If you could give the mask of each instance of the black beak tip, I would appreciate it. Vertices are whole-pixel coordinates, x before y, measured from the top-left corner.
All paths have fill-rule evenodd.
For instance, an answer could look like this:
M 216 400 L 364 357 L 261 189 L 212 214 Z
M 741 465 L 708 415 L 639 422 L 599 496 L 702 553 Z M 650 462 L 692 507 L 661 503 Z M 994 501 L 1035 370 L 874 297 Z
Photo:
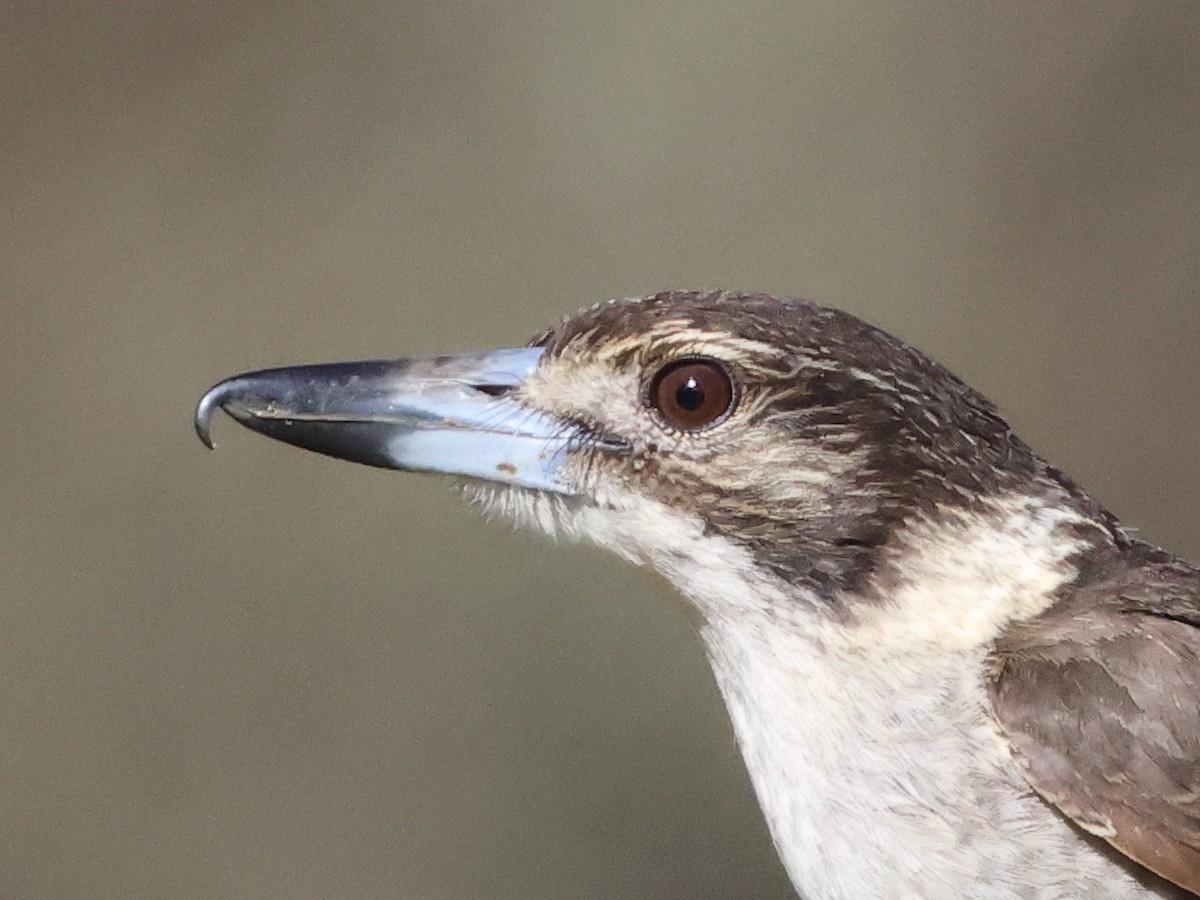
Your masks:
M 211 433 L 212 418 L 216 410 L 224 408 L 224 404 L 235 391 L 234 380 L 230 379 L 219 383 L 208 390 L 201 398 L 197 406 L 194 417 L 194 429 L 201 442 L 210 450 L 215 448 Z

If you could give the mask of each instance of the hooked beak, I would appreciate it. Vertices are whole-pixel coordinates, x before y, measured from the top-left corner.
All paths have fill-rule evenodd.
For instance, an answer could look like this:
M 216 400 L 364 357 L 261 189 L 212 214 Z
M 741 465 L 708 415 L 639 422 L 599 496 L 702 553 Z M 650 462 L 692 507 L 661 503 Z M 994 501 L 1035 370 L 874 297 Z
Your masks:
M 597 439 L 573 424 L 520 405 L 510 394 L 537 367 L 543 348 L 519 348 L 421 358 L 340 363 L 271 369 L 242 374 L 216 384 L 199 400 L 194 426 L 201 440 L 211 448 L 211 419 L 218 407 L 250 429 L 301 448 L 368 465 L 403 470 L 448 473 L 566 494 L 575 493 L 563 479 L 562 465 L 568 452 Z

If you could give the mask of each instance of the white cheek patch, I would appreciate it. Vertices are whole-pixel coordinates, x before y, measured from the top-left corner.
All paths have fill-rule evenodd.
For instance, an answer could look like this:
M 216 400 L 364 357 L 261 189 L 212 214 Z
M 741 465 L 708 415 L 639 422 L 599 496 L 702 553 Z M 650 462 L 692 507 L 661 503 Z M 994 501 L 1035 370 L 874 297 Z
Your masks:
M 893 537 L 894 552 L 887 564 L 887 577 L 896 579 L 875 605 L 863 605 L 858 626 L 850 632 L 851 640 L 863 647 L 902 647 L 920 643 L 962 649 L 979 646 L 995 638 L 1010 621 L 1026 619 L 1040 613 L 1054 601 L 1055 591 L 1078 574 L 1070 559 L 1088 545 L 1084 538 L 1066 539 L 1069 525 L 1087 523 L 1080 514 L 1035 496 L 1013 495 L 993 501 L 981 512 L 942 510 L 937 520 L 916 520 Z

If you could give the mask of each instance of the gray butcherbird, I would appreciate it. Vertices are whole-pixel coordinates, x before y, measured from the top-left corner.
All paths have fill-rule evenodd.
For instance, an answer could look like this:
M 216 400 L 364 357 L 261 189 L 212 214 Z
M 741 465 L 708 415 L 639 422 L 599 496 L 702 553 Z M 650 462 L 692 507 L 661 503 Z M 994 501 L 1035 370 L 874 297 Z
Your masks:
M 465 475 L 467 495 L 486 510 L 555 535 L 585 536 L 666 577 L 701 614 L 703 640 L 775 844 L 798 891 L 810 898 L 934 897 L 1057 898 L 1164 897 L 1200 893 L 1200 570 L 1135 540 L 1073 481 L 1031 452 L 983 397 L 916 350 L 847 314 L 803 301 L 719 293 L 673 292 L 599 305 L 556 324 L 523 348 L 425 358 L 274 369 L 237 376 L 213 387 L 199 403 L 195 428 L 208 445 L 211 415 L 219 407 L 252 430 L 304 448 L 369 465 Z

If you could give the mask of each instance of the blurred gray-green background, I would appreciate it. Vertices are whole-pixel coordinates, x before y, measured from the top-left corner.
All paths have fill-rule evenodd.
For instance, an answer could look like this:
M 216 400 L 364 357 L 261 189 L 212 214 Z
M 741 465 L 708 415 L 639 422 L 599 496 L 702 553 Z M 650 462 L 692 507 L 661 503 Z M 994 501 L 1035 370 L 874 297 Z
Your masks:
M 191 431 L 192 404 L 212 381 L 249 367 L 521 343 L 553 318 L 599 299 L 669 287 L 714 286 L 799 294 L 849 309 L 921 346 L 997 400 L 1024 436 L 1154 542 L 1200 557 L 1200 476 L 1200 6 L 1193 2 L 619 2 L 157 2 L 13 4 L 0 23 L 0 812 L 0 898 L 787 898 L 791 895 L 759 816 L 687 614 L 658 580 L 587 547 L 554 546 L 473 519 L 442 480 L 377 472 L 302 453 L 217 422 L 218 453 L 205 452 Z

